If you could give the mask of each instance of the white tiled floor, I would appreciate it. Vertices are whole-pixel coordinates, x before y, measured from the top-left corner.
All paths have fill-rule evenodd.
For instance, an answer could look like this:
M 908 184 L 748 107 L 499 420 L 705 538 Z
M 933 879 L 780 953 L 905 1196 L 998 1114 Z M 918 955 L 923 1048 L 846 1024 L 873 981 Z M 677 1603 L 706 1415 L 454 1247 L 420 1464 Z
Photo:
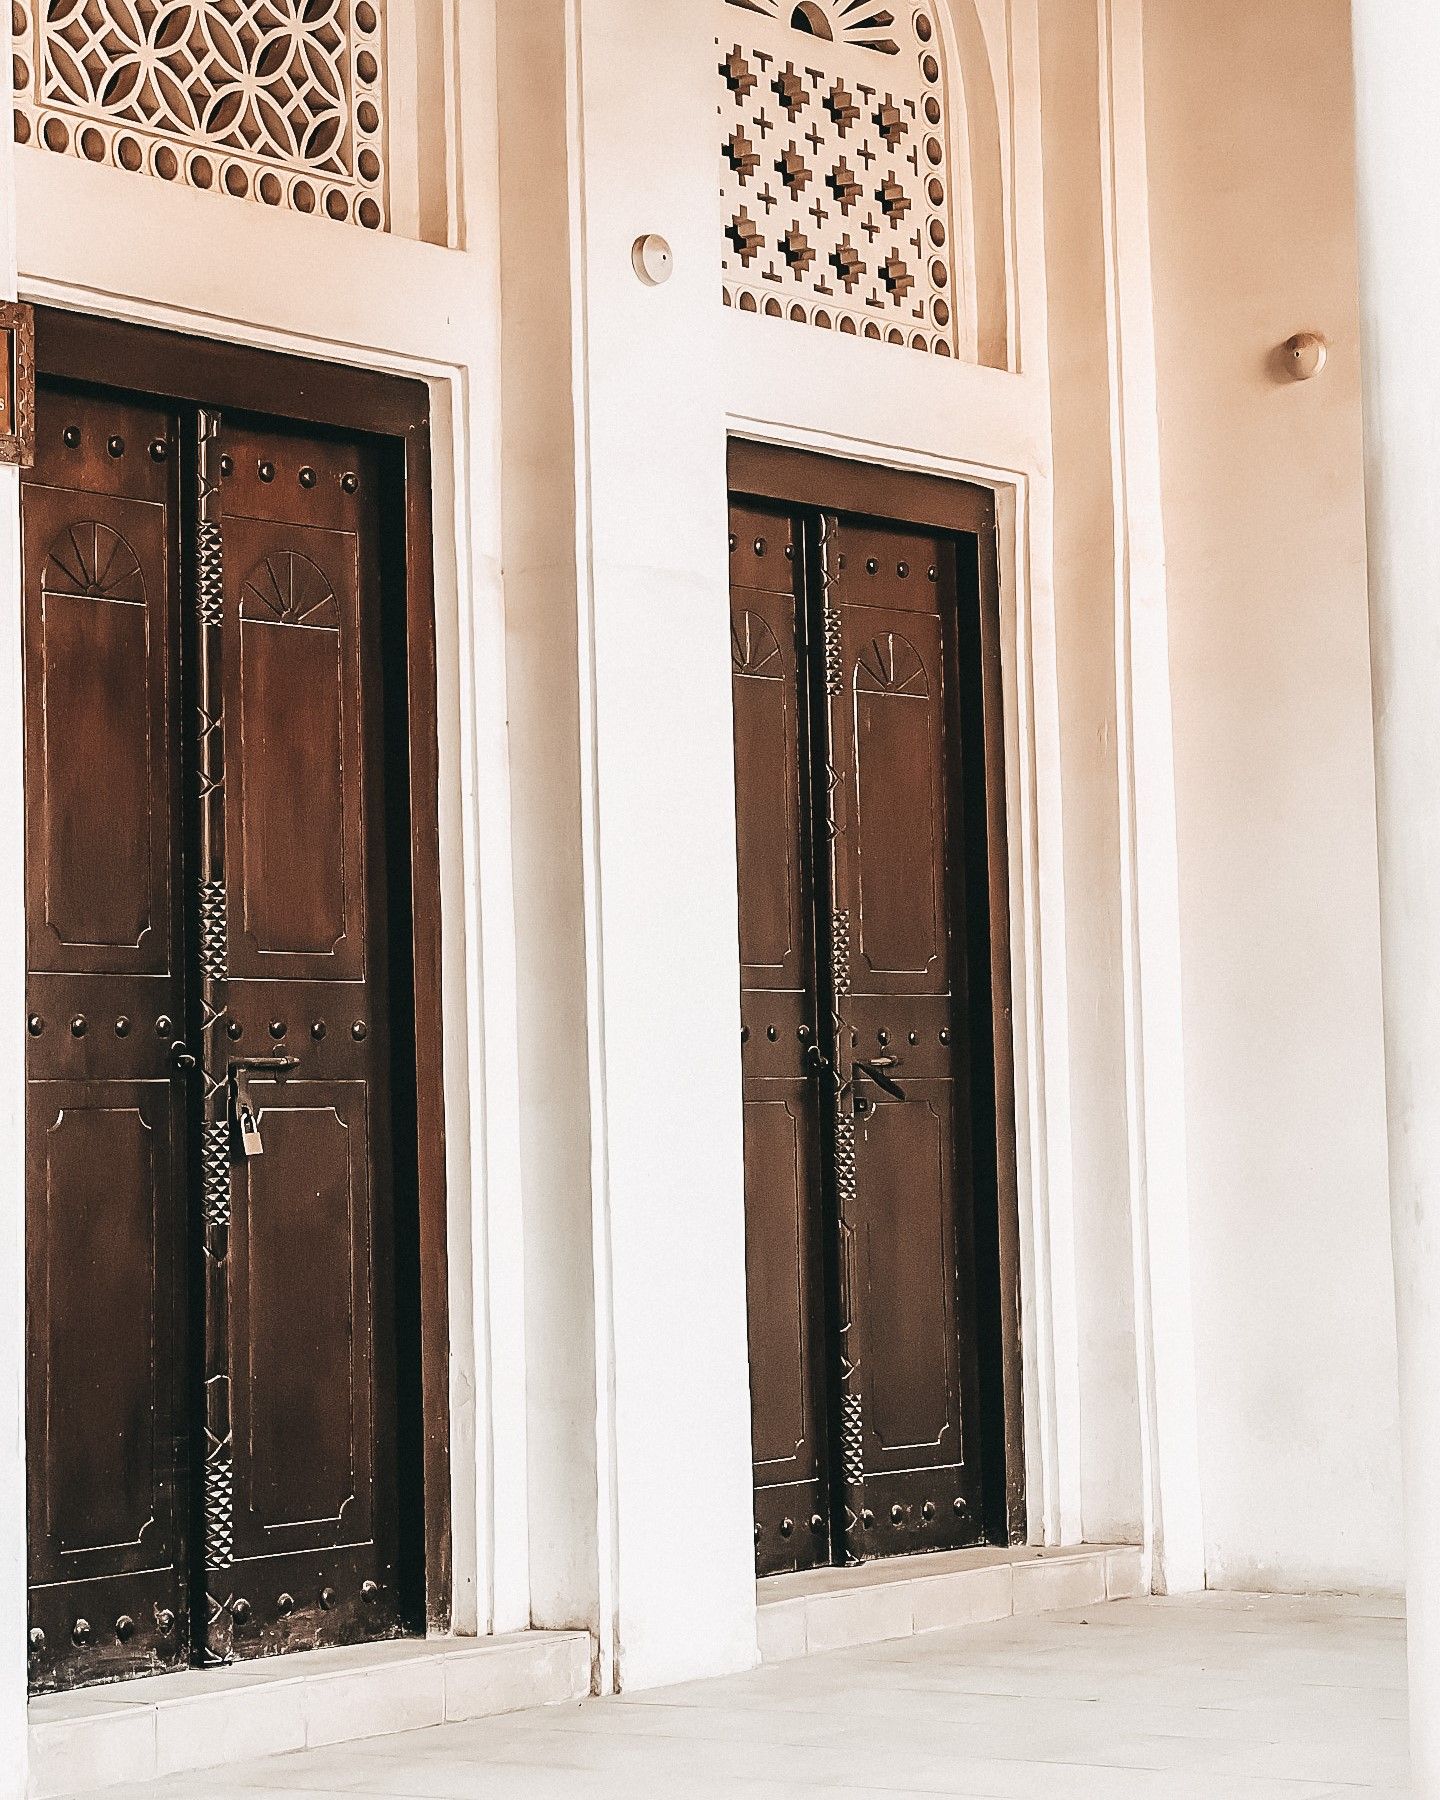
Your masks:
M 330 1800 L 339 1793 L 413 1800 L 792 1800 L 890 1800 L 941 1795 L 994 1800 L 1367 1800 L 1406 1792 L 1403 1621 L 1384 1601 L 1207 1598 L 1112 1603 L 1087 1610 L 941 1632 L 769 1666 L 741 1677 L 413 1733 L 338 1750 L 310 1750 L 214 1774 L 109 1791 L 113 1800 Z

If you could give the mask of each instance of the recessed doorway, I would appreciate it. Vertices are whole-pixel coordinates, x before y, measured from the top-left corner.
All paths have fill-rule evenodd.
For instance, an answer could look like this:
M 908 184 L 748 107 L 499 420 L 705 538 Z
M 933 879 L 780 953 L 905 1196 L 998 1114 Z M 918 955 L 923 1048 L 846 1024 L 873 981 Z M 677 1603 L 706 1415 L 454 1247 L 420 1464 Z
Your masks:
M 994 496 L 982 488 L 737 442 L 731 452 L 731 583 L 742 977 L 747 1239 L 757 1570 L 762 1574 L 1023 1538 L 1025 1528 L 1003 729 Z
M 421 385 L 45 311 L 38 320 L 37 463 L 22 482 L 27 844 L 27 1384 L 31 1688 L 37 1691 L 421 1632 L 449 1619 L 447 1335 L 440 1059 L 434 647 L 426 390 Z

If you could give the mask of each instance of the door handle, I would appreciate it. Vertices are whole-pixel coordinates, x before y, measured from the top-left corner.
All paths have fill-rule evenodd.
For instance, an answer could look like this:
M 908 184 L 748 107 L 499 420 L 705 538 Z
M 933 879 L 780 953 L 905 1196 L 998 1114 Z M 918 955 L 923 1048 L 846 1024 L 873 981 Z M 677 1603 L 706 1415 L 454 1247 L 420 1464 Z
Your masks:
M 234 1059 L 230 1062 L 229 1069 L 232 1080 L 238 1073 L 274 1073 L 282 1078 L 299 1066 L 300 1059 L 294 1055 L 279 1055 L 277 1056 Z
M 249 1090 L 249 1076 L 258 1073 L 269 1073 L 282 1080 L 299 1065 L 299 1058 L 292 1055 L 257 1057 L 232 1061 L 229 1067 L 232 1122 L 239 1141 L 242 1157 L 248 1160 L 264 1155 L 264 1147 L 258 1116 Z
M 899 1067 L 900 1058 L 896 1056 L 881 1056 L 868 1061 L 856 1061 L 853 1067 L 867 1076 L 884 1092 L 897 1100 L 904 1101 L 906 1097 L 904 1091 L 886 1071 Z
M 188 1071 L 197 1068 L 197 1058 L 188 1049 L 187 1045 L 182 1041 L 177 1041 L 170 1044 L 169 1057 L 172 1067 L 178 1071 Z

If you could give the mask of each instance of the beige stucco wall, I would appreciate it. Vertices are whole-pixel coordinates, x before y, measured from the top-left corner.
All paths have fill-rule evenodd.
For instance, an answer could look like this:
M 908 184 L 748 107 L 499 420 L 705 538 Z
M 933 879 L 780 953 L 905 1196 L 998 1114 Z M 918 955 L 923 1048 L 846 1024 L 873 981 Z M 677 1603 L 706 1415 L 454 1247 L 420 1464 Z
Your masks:
M 1390 1585 L 1401 1581 L 1393 1316 L 1386 1191 L 1372 747 L 1368 681 L 1348 9 L 1342 0 L 1149 0 L 1146 15 L 1147 108 L 1177 780 L 1193 1260 L 1208 1577 L 1217 1586 Z M 1302 386 L 1275 369 L 1274 348 L 1300 329 L 1323 331 L 1333 346 L 1325 375 Z

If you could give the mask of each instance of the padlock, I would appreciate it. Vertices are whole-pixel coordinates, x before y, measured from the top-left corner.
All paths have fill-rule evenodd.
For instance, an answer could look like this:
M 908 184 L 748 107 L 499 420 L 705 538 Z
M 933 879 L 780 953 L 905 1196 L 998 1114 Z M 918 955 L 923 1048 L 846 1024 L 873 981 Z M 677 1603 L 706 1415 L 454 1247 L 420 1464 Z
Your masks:
M 231 1085 L 231 1099 L 232 1117 L 240 1155 L 246 1161 L 265 1154 L 258 1115 L 250 1094 L 248 1071 L 244 1066 L 232 1066 Z
M 276 1056 L 239 1060 L 230 1064 L 231 1098 L 231 1116 L 239 1146 L 240 1155 L 247 1160 L 262 1156 L 264 1152 L 259 1116 L 251 1096 L 249 1083 L 252 1072 L 283 1082 L 299 1065 L 299 1059 L 289 1053 Z
M 245 1158 L 250 1159 L 263 1155 L 264 1147 L 258 1121 L 252 1105 L 247 1101 L 237 1107 L 237 1121 L 241 1151 Z

